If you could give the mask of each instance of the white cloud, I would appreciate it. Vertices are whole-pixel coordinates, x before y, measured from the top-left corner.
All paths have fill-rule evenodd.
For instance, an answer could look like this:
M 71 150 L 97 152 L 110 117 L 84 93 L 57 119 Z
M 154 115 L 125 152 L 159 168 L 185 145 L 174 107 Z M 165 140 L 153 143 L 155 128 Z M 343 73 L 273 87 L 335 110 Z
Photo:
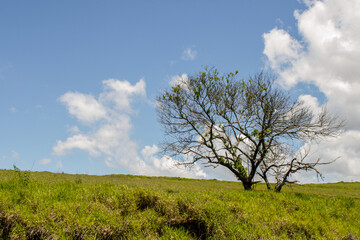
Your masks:
M 10 155 L 5 155 L 5 154 L 0 157 L 4 160 L 5 160 L 9 158 L 12 159 L 19 159 L 20 156 L 19 153 L 14 150 L 11 150 L 11 155 L 9 156 Z
M 309 160 L 315 161 L 316 159 L 320 158 L 322 162 L 336 161 L 330 164 L 319 166 L 318 168 L 323 175 L 326 182 L 351 181 L 360 181 L 360 170 L 359 166 L 360 160 L 360 149 L 358 145 L 360 138 L 360 131 L 355 131 L 351 130 L 346 132 L 338 138 L 330 139 L 324 141 L 316 145 L 312 145 Z M 301 172 L 294 175 L 296 179 L 303 183 L 315 182 L 319 180 L 314 172 L 305 173 Z
M 169 84 L 170 86 L 174 86 L 178 84 L 182 84 L 184 82 L 188 80 L 188 75 L 185 73 L 181 74 L 183 75 L 178 75 L 172 76 L 170 81 Z
M 302 102 L 312 110 L 314 114 L 318 114 L 320 113 L 322 109 L 319 103 L 317 98 L 311 95 L 300 95 L 298 99 L 299 102 Z
M 341 180 L 358 178 L 359 172 L 355 169 L 360 169 L 360 160 L 359 156 L 360 146 L 352 142 L 360 142 L 360 103 L 359 99 L 360 85 L 360 70 L 359 66 L 360 58 L 360 29 L 357 25 L 360 21 L 360 2 L 356 0 L 341 1 L 331 0 L 318 1 L 308 0 L 304 2 L 309 8 L 303 12 L 295 12 L 295 16 L 298 22 L 298 31 L 302 38 L 299 42 L 286 31 L 275 28 L 263 35 L 265 44 L 264 53 L 268 58 L 268 65 L 278 73 L 283 86 L 290 88 L 301 82 L 313 84 L 326 96 L 328 109 L 332 112 L 337 113 L 347 120 L 346 131 L 341 137 L 324 142 L 314 147 L 313 152 L 321 153 L 329 160 L 342 156 L 336 163 L 322 167 L 327 170 L 325 175 L 330 174 L 329 179 Z M 319 103 L 309 96 L 302 96 L 303 100 L 314 106 Z
M 15 107 L 11 107 L 9 110 L 13 113 L 19 112 L 18 111 Z
M 67 132 L 75 134 L 80 132 L 80 128 L 79 130 L 78 126 L 71 126 L 73 127 L 69 127 L 67 130 Z
M 325 160 L 333 160 L 339 157 L 333 164 L 327 165 L 321 167 L 322 171 L 325 175 L 329 181 L 349 181 L 353 180 L 360 181 L 360 148 L 358 143 L 360 142 L 360 131 L 349 130 L 351 131 L 347 131 L 337 139 L 329 139 L 328 141 L 324 141 L 321 145 L 317 145 L 313 152 L 315 156 L 317 155 Z
M 160 149 L 155 145 L 151 146 L 146 146 L 142 149 L 141 153 L 147 165 L 152 166 L 153 169 L 156 169 L 155 175 L 159 174 L 163 176 L 167 176 L 192 177 L 203 178 L 207 176 L 205 172 L 197 165 L 192 166 L 192 168 L 186 168 L 183 166 L 179 166 L 177 161 L 169 156 L 164 155 L 160 157 L 156 156 Z
M 196 51 L 191 48 L 188 48 L 184 50 L 182 56 L 182 60 L 186 61 L 190 61 L 195 59 L 197 55 L 197 51 Z
M 111 102 L 115 103 L 118 110 L 130 110 L 130 103 L 132 95 L 146 96 L 146 85 L 144 79 L 142 79 L 133 86 L 127 81 L 120 81 L 115 79 L 103 80 L 104 89 L 104 93 L 102 93 L 100 97 L 100 101 L 105 102 Z
M 111 168 L 120 168 L 125 169 L 134 174 L 161 176 L 203 177 L 206 174 L 197 166 L 191 169 L 182 169 L 177 167 L 175 160 L 167 156 L 156 156 L 159 150 L 156 145 L 150 146 L 146 146 L 139 154 L 139 148 L 136 142 L 131 139 L 131 133 L 132 127 L 131 114 L 133 111 L 131 103 L 138 98 L 143 99 L 146 95 L 146 85 L 143 79 L 133 85 L 126 81 L 122 81 L 113 79 L 103 81 L 104 89 L 97 99 L 91 95 L 86 95 L 79 93 L 67 93 L 59 98 L 67 107 L 70 114 L 75 116 L 81 122 L 87 124 L 89 130 L 85 132 L 76 127 L 70 128 L 72 135 L 63 141 L 58 139 L 53 149 L 53 154 L 57 156 L 67 154 L 76 149 L 87 152 L 89 155 L 103 158 L 105 165 Z
M 71 150 L 74 149 L 78 149 L 86 151 L 93 156 L 97 156 L 100 154 L 99 153 L 96 149 L 96 141 L 95 141 L 87 136 L 85 135 L 80 134 L 67 138 L 66 142 L 63 142 L 59 140 L 57 140 L 57 144 L 54 146 L 53 151 L 55 155 L 61 155 L 65 154 Z
M 74 116 L 79 120 L 85 123 L 92 123 L 98 120 L 102 119 L 106 117 L 106 110 L 104 106 L 91 95 L 87 94 L 83 94 L 75 92 L 68 92 L 60 97 L 60 101 L 67 106 L 69 113 Z
M 39 163 L 42 165 L 46 165 L 50 163 L 51 163 L 51 159 L 49 158 L 44 158 L 40 160 L 39 159 Z
M 291 38 L 291 36 L 284 30 L 279 29 L 275 28 L 268 33 L 264 34 L 265 45 L 264 54 L 268 57 L 269 61 L 271 67 L 277 69 L 281 69 L 281 67 L 290 65 L 298 59 L 301 48 L 300 43 L 296 40 Z

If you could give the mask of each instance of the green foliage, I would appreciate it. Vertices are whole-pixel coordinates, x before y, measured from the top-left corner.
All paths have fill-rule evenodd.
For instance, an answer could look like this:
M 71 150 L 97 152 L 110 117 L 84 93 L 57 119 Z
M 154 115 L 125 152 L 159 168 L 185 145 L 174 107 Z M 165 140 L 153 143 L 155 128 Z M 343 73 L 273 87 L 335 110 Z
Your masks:
M 276 194 L 265 190 L 264 184 L 256 185 L 257 191 L 241 191 L 239 184 L 235 182 L 159 177 L 149 177 L 122 175 L 98 176 L 40 173 L 28 173 L 31 179 L 25 188 L 19 184 L 17 171 L 8 171 L 0 170 L 0 239 L 356 239 L 360 237 L 360 183 L 347 183 L 308 185 L 295 185 L 291 188 L 285 186 L 283 193 Z
M 235 162 L 235 167 L 238 171 L 243 177 L 247 177 L 247 170 L 242 164 L 242 162 L 240 158 Z

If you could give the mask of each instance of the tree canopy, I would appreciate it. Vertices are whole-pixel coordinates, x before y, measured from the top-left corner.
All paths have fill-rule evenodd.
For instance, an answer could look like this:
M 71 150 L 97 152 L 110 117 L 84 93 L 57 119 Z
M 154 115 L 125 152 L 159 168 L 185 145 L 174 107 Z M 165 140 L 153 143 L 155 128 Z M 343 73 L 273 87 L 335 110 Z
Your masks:
M 246 80 L 239 77 L 238 71 L 222 74 L 215 68 L 205 68 L 202 72 L 184 79 L 165 91 L 157 98 L 159 122 L 163 125 L 167 138 L 163 144 L 164 151 L 173 156 L 180 156 L 183 164 L 191 165 L 197 162 L 216 167 L 223 166 L 235 175 L 238 180 L 242 182 L 244 189 L 249 190 L 256 183 L 255 176 L 260 176 L 270 189 L 269 177 L 276 180 L 275 190 L 280 191 L 283 185 L 287 183 L 291 174 L 300 170 L 314 170 L 319 174 L 316 165 L 330 163 L 317 160 L 308 162 L 308 151 L 303 145 L 308 146 L 324 137 L 333 137 L 339 134 L 344 123 L 336 116 L 330 114 L 325 107 L 317 114 L 308 106 L 304 102 L 292 100 L 288 93 L 276 87 L 272 76 L 261 72 L 250 77 Z

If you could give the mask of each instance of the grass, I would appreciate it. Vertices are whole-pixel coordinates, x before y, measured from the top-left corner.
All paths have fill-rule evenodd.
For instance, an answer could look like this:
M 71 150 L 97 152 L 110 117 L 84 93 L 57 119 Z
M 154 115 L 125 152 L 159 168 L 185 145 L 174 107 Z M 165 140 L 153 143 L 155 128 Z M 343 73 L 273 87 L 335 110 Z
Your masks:
M 7 170 L 0 170 L 0 239 L 7 239 L 360 239 L 360 183 L 345 183 L 298 185 L 284 188 L 282 193 L 267 192 L 262 184 L 256 185 L 256 191 L 244 192 L 240 183 L 223 181 L 123 175 L 96 176 L 82 175 L 58 174 L 46 172 L 26 172 Z

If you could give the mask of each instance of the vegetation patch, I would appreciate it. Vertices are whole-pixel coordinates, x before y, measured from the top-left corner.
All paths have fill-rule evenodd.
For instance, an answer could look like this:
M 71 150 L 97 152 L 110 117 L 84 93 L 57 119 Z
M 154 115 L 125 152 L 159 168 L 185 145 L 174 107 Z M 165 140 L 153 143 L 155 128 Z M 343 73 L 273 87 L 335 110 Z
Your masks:
M 25 172 L 28 180 L 26 186 L 21 179 L 24 172 L 0 170 L 0 239 L 360 239 L 360 183 L 346 183 L 286 186 L 281 194 L 266 190 L 266 184 L 258 184 L 255 191 L 244 191 L 239 183 L 226 181 L 132 176 L 121 175 L 115 176 L 97 176 Z

